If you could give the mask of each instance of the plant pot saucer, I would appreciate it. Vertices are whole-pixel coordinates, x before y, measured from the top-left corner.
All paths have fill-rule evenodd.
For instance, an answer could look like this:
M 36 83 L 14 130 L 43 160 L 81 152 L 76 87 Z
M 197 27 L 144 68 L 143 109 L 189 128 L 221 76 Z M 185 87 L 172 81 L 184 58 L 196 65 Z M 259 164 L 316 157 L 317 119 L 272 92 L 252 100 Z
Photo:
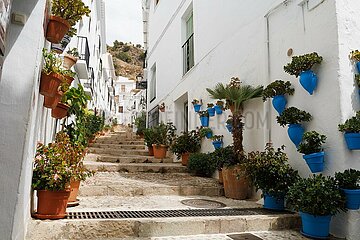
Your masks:
M 65 214 L 54 215 L 50 215 L 42 214 L 34 213 L 32 216 L 37 219 L 43 220 L 50 219 L 48 220 L 52 220 L 65 219 L 63 218 L 67 217 L 67 213 Z
M 67 207 L 74 207 L 79 205 L 80 204 L 80 200 L 79 199 L 75 199 L 77 200 L 73 202 L 68 202 L 67 205 Z
M 330 239 L 330 236 L 324 237 L 317 237 L 304 233 L 301 229 L 300 232 L 303 236 L 313 239 Z

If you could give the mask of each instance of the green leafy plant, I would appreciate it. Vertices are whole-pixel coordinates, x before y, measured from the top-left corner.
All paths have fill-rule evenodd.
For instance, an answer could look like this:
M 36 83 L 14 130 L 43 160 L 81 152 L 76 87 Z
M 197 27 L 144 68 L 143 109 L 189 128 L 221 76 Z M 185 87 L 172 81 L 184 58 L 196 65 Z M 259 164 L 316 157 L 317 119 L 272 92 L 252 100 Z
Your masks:
M 275 97 L 275 96 L 288 94 L 289 95 L 293 95 L 295 91 L 295 89 L 291 87 L 291 85 L 290 81 L 285 82 L 281 80 L 276 80 L 268 85 L 263 91 L 262 96 L 264 103 L 266 100 L 266 99 Z
M 146 129 L 146 112 L 141 112 L 141 113 L 135 120 L 135 125 L 137 129 L 136 133 L 137 135 L 141 135 L 144 134 L 144 130 Z
M 187 167 L 189 172 L 202 177 L 211 177 L 215 171 L 216 169 L 216 162 L 213 161 L 209 154 L 201 153 L 194 153 L 190 155 Z
M 322 145 L 325 143 L 327 137 L 318 133 L 315 131 L 311 131 L 309 132 L 305 132 L 303 136 L 302 142 L 300 144 L 298 148 L 298 152 L 299 152 L 306 155 L 323 151 Z
M 340 132 L 351 133 L 360 133 L 360 111 L 358 112 L 357 112 L 355 117 L 349 118 L 351 119 L 346 120 L 344 124 L 340 124 L 339 123 L 338 128 Z
M 60 57 L 54 52 L 53 51 L 49 52 L 45 49 L 43 49 L 43 57 L 44 59 L 43 72 L 47 74 L 48 75 L 52 73 L 60 73 L 61 71 L 62 61 Z
M 67 52 L 67 54 L 68 54 L 74 57 L 79 57 L 79 53 L 77 48 L 71 48 L 73 49 L 69 49 Z
M 148 147 L 152 147 L 152 146 L 155 142 L 155 136 L 153 128 L 146 128 L 146 130 L 145 128 L 143 132 L 144 134 L 144 141 L 146 146 Z
M 354 50 L 350 52 L 349 58 L 354 61 L 358 61 L 356 62 L 360 61 L 360 51 L 358 50 Z
M 73 78 L 77 75 L 76 74 L 74 71 L 65 69 L 60 69 L 59 73 L 65 77 L 69 77 Z
M 222 135 L 215 135 L 211 137 L 211 140 L 214 141 L 223 141 L 224 136 Z
M 312 177 L 305 179 L 299 178 L 290 188 L 287 195 L 287 202 L 292 209 L 298 211 L 304 212 L 309 214 L 319 216 L 334 215 L 341 211 L 346 211 L 345 206 L 345 198 L 342 194 L 336 183 L 335 179 L 331 177 L 326 177 L 321 174 L 319 175 L 313 175 Z
M 291 75 L 295 75 L 297 77 L 304 71 L 311 70 L 311 68 L 316 64 L 320 64 L 322 61 L 324 59 L 315 52 L 313 52 L 313 53 L 301 55 L 302 56 L 293 56 L 292 59 L 291 63 L 289 63 L 285 66 L 284 67 L 285 72 Z
M 170 122 L 166 124 L 162 123 L 161 123 L 157 126 L 153 127 L 154 134 L 154 144 L 159 145 L 164 145 L 168 147 L 172 145 L 176 137 L 176 128 L 173 124 L 173 123 Z
M 216 149 L 215 151 L 210 154 L 210 156 L 216 164 L 218 170 L 222 170 L 223 167 L 228 167 L 236 165 L 240 163 L 238 160 L 237 156 L 236 156 L 234 151 L 233 146 L 226 146 L 228 147 Z
M 306 112 L 306 111 L 299 110 L 299 109 L 295 107 L 291 107 L 285 109 L 280 116 L 277 116 L 277 121 L 280 125 L 284 127 L 285 126 L 288 124 L 299 124 L 302 122 L 307 122 L 311 120 L 312 118 L 311 114 Z
M 207 127 L 201 127 L 199 131 L 199 133 L 201 137 L 202 138 L 203 138 L 208 134 L 213 132 L 211 128 Z
M 348 169 L 341 173 L 342 172 L 339 172 L 335 173 L 335 177 L 337 184 L 341 189 L 345 189 L 354 190 L 360 189 L 360 171 L 358 170 L 352 169 Z
M 198 113 L 200 117 L 209 117 L 209 114 L 207 110 L 203 111 L 199 111 Z
M 198 131 L 192 130 L 194 131 L 187 132 L 183 132 L 182 135 L 178 136 L 174 141 L 170 148 L 171 150 L 177 157 L 179 159 L 181 158 L 182 154 L 187 153 L 193 153 L 198 152 L 201 148 L 201 137 Z
M 207 106 L 209 108 L 213 108 L 214 106 L 214 104 L 212 103 L 208 103 Z
M 86 6 L 82 0 L 70 0 L 72 1 L 64 0 L 52 0 L 52 7 L 51 11 L 53 15 L 60 17 L 68 21 L 68 22 L 71 26 L 75 26 L 77 22 L 81 20 L 83 16 L 88 16 L 88 18 L 91 11 L 88 6 Z
M 201 102 L 201 100 L 195 99 L 193 99 L 192 104 L 194 105 L 202 103 Z

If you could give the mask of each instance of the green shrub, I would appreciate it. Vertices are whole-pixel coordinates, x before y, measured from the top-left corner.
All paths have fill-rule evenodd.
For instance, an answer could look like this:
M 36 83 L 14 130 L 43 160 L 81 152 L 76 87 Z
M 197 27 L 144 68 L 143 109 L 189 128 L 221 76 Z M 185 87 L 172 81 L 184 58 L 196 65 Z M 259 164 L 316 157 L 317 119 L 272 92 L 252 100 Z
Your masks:
M 198 176 L 205 177 L 211 177 L 215 171 L 216 169 L 216 162 L 213 161 L 209 154 L 201 153 L 194 153 L 190 155 L 188 165 L 188 171 Z
M 268 85 L 263 91 L 262 95 L 263 101 L 266 101 L 266 99 L 275 97 L 275 96 L 288 94 L 289 95 L 293 95 L 295 91 L 295 89 L 291 87 L 291 83 L 289 81 L 285 82 L 281 80 L 276 80 Z
M 173 123 L 170 122 L 166 124 L 162 123 L 161 123 L 157 126 L 153 127 L 153 130 L 154 144 L 159 145 L 163 145 L 168 146 L 168 147 L 172 145 L 176 137 L 176 128 L 173 124 Z
M 346 120 L 344 124 L 340 124 L 338 125 L 339 131 L 347 133 L 360 133 L 360 111 L 358 112 L 357 112 L 355 117 L 349 118 L 351 119 Z
M 124 47 L 123 45 L 122 51 L 124 52 L 128 52 L 130 50 L 130 46 L 129 45 L 125 45 Z
M 311 114 L 306 112 L 306 111 L 299 110 L 299 109 L 295 107 L 291 107 L 285 109 L 280 116 L 277 116 L 277 121 L 280 125 L 284 127 L 285 126 L 288 124 L 299 124 L 302 122 L 307 122 L 311 120 L 312 118 Z
M 304 71 L 311 70 L 314 64 L 320 64 L 322 61 L 324 59 L 315 52 L 313 52 L 313 53 L 301 55 L 302 56 L 293 56 L 292 59 L 291 63 L 287 64 L 284 68 L 285 72 L 291 75 L 295 75 L 297 77 Z
M 115 53 L 115 57 L 125 62 L 130 63 L 131 61 L 131 57 L 125 52 L 120 52 L 116 54 Z
M 335 178 L 339 187 L 343 189 L 347 189 L 354 190 L 360 189 L 360 171 L 358 170 L 353 169 L 350 169 L 346 170 L 342 173 L 339 172 L 335 173 Z
M 227 147 L 216 149 L 215 151 L 210 154 L 210 159 L 211 157 L 212 161 L 216 163 L 216 166 L 218 170 L 220 170 L 224 167 L 232 166 L 237 164 L 239 163 L 233 149 L 233 146 L 227 146 Z
M 326 140 L 326 136 L 325 135 L 321 135 L 315 131 L 310 131 L 312 132 L 308 132 L 304 133 L 302 141 L 299 146 L 297 151 L 306 155 L 323 151 L 322 145 L 324 144 Z
M 178 159 L 180 159 L 181 155 L 185 153 L 193 153 L 198 152 L 201 148 L 201 137 L 199 133 L 197 131 L 193 130 L 194 131 L 187 132 L 183 132 L 180 136 L 176 138 L 174 142 L 171 146 L 171 151 L 175 154 L 176 154 Z
M 137 130 L 136 134 L 139 135 L 145 134 L 144 133 L 145 128 L 146 130 L 146 114 L 145 112 L 141 112 L 141 113 L 135 120 L 135 125 L 137 129 Z

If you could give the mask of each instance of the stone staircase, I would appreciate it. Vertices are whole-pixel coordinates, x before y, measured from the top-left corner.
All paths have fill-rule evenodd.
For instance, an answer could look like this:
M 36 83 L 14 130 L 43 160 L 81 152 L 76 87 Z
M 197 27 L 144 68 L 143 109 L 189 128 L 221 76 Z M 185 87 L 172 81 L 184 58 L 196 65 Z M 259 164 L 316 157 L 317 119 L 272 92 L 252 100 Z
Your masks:
M 52 221 L 31 220 L 29 224 L 27 238 L 32 240 L 39 239 L 45 240 L 50 239 L 153 239 L 157 237 L 184 235 L 237 233 L 241 232 L 291 229 L 299 227 L 299 218 L 296 214 L 282 213 L 272 213 L 246 214 L 247 209 L 260 211 L 261 206 L 254 201 L 242 201 L 223 198 L 223 187 L 214 179 L 191 176 L 180 163 L 174 163 L 172 157 L 161 160 L 148 156 L 143 140 L 126 131 L 120 131 L 97 139 L 91 146 L 84 164 L 90 169 L 98 171 L 95 175 L 81 184 L 79 196 L 80 206 L 69 208 L 67 212 L 76 214 L 81 213 L 89 215 L 99 213 L 103 218 L 67 219 Z M 123 218 L 115 218 L 107 217 L 115 211 L 123 211 L 127 213 L 142 214 L 146 211 L 165 210 L 167 212 L 193 209 L 194 211 L 201 208 L 182 204 L 181 201 L 189 199 L 202 199 L 220 202 L 226 205 L 225 209 L 244 209 L 244 213 L 237 216 L 218 216 L 211 214 L 199 217 L 188 216 L 170 217 L 166 216 L 150 218 L 139 217 Z

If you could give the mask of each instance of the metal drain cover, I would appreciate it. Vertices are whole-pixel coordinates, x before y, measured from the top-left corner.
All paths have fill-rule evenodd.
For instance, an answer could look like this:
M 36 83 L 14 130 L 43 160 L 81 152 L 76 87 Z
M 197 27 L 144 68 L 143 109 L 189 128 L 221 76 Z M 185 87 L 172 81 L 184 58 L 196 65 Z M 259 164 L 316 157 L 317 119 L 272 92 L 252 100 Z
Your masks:
M 260 238 L 252 234 L 248 233 L 244 233 L 245 234 L 226 235 L 229 237 L 234 240 L 262 240 L 262 238 Z
M 187 200 L 182 200 L 181 203 L 188 206 L 199 208 L 211 208 L 209 209 L 222 208 L 227 206 L 223 203 L 211 200 L 203 199 L 185 199 Z

